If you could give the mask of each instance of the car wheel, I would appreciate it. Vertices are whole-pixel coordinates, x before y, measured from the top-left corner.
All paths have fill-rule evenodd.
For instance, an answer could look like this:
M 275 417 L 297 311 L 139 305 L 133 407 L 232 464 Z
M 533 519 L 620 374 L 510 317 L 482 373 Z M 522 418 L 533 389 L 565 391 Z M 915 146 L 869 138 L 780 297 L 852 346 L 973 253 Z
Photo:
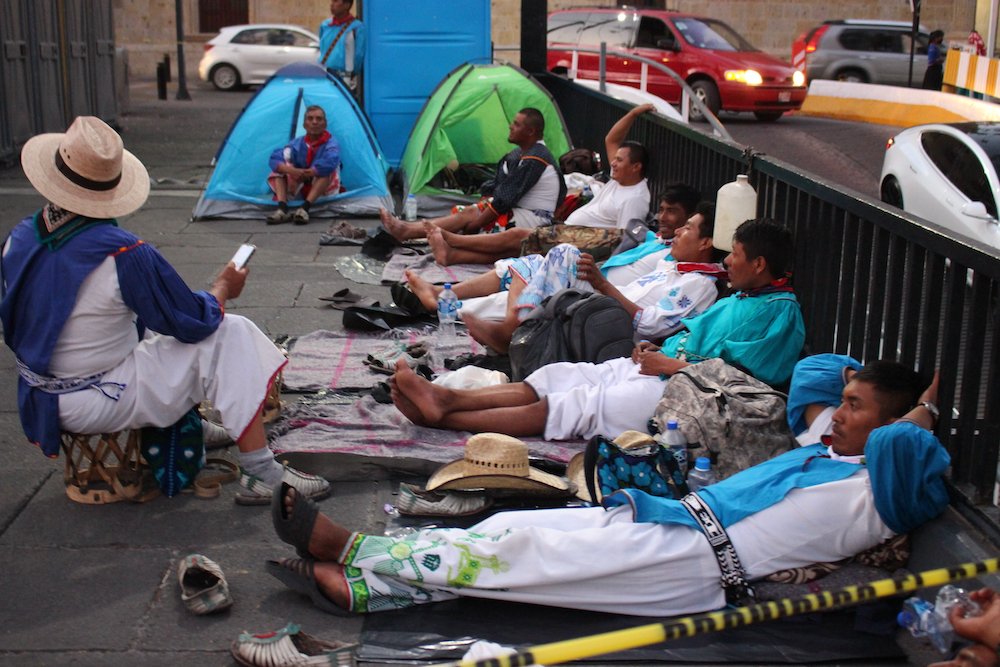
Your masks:
M 892 176 L 888 176 L 882 183 L 880 190 L 880 197 L 882 201 L 901 209 L 904 209 L 903 197 L 900 185 L 897 179 Z
M 754 114 L 757 119 L 763 122 L 772 122 L 776 121 L 781 118 L 784 112 L 780 111 L 755 111 Z
M 691 83 L 690 86 L 694 94 L 713 114 L 717 115 L 720 109 L 721 104 L 718 89 L 712 81 L 702 79 Z M 689 118 L 694 121 L 699 122 L 706 122 L 706 118 L 699 108 L 692 103 L 689 110 Z
M 239 73 L 233 66 L 226 64 L 215 65 L 211 72 L 210 78 L 213 85 L 220 91 L 229 91 L 239 88 L 241 82 Z
M 839 81 L 857 83 L 868 83 L 868 77 L 864 72 L 858 69 L 850 68 L 839 71 L 834 78 Z

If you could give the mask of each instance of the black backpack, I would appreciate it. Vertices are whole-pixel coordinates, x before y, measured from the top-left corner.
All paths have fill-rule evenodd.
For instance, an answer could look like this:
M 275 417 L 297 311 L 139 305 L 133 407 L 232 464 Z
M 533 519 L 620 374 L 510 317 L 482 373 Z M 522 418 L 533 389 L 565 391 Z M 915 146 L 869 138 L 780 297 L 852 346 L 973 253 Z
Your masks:
M 633 334 L 632 319 L 624 308 L 612 297 L 567 288 L 547 298 L 514 330 L 509 351 L 513 381 L 520 381 L 542 366 L 561 361 L 598 363 L 614 358 L 629 356 L 633 348 Z

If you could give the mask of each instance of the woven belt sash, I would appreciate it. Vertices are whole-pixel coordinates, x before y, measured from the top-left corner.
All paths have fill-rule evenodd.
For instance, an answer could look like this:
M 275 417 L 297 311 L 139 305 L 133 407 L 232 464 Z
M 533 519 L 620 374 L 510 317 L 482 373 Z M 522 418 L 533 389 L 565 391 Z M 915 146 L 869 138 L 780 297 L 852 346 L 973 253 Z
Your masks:
M 16 359 L 18 375 L 32 388 L 36 388 L 47 393 L 56 395 L 67 394 L 90 388 L 96 389 L 110 399 L 117 401 L 127 385 L 123 383 L 101 381 L 106 372 L 101 372 L 81 378 L 58 378 L 35 373 L 19 359 Z
M 709 543 L 721 571 L 721 580 L 727 604 L 741 606 L 754 602 L 756 596 L 751 586 L 746 580 L 745 571 L 725 530 L 710 507 L 694 492 L 681 498 L 681 503 L 698 524 Z

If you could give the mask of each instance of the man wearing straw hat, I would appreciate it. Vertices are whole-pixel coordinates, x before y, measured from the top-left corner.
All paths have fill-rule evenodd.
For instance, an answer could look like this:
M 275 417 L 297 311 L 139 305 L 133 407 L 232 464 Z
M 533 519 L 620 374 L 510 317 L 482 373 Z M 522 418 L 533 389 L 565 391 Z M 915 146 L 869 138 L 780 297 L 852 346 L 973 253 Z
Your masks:
M 467 529 L 425 529 L 401 538 L 356 533 L 337 524 L 292 489 L 283 487 L 273 500 L 272 516 L 277 534 L 306 557 L 268 561 L 269 571 L 295 590 L 309 595 L 316 605 L 332 613 L 381 611 L 467 596 L 634 615 L 665 616 L 722 608 L 732 584 L 713 546 L 727 543 L 736 570 L 744 584 L 782 570 L 843 560 L 911 530 L 941 513 L 949 504 L 943 477 L 951 461 L 933 432 L 938 377 L 921 393 L 922 381 L 914 371 L 894 362 L 871 362 L 840 385 L 841 404 L 833 413 L 830 443 L 798 448 L 706 487 L 680 501 L 629 489 L 606 496 L 601 507 L 500 512 Z M 483 434 L 470 438 L 463 464 L 447 464 L 444 479 L 490 474 L 486 453 L 470 457 L 473 438 L 489 438 L 493 448 L 507 448 L 503 435 Z M 494 475 L 511 475 L 510 469 L 492 465 Z
M 115 218 L 135 212 L 146 200 L 150 186 L 146 168 L 124 146 L 116 131 L 95 117 L 77 117 L 66 133 L 41 134 L 27 141 L 22 151 L 22 167 L 30 182 L 49 203 L 14 227 L 3 248 L 0 312 L 6 343 L 17 356 L 19 409 L 24 433 L 50 457 L 58 455 L 61 430 L 79 433 L 105 433 L 140 427 L 171 425 L 202 400 L 209 399 L 222 414 L 223 428 L 238 444 L 241 473 L 237 503 L 267 504 L 273 487 L 283 478 L 309 497 L 323 497 L 331 492 L 327 480 L 290 469 L 284 472 L 267 448 L 261 410 L 269 386 L 287 360 L 268 338 L 248 319 L 223 312 L 226 301 L 240 295 L 248 273 L 230 263 L 219 272 L 209 291 L 191 291 L 157 250 L 118 226 Z

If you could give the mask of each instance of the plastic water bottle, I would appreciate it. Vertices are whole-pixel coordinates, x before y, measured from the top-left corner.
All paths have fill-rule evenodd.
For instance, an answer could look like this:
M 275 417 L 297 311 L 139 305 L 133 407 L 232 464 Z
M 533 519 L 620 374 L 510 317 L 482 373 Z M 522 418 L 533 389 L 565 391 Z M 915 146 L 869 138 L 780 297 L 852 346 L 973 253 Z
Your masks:
M 912 636 L 919 638 L 924 637 L 928 638 L 935 648 L 942 653 L 947 653 L 950 649 L 953 639 L 953 631 L 946 617 L 939 614 L 931 603 L 919 597 L 911 597 L 904 602 L 903 609 L 897 616 L 897 621 L 899 625 L 909 630 Z
M 697 457 L 694 468 L 689 472 L 687 482 L 690 491 L 695 492 L 705 487 L 718 481 L 715 471 L 711 469 L 711 460 L 707 457 Z
M 667 424 L 667 430 L 658 438 L 661 443 L 668 448 L 674 457 L 682 474 L 687 474 L 688 466 L 687 443 L 686 438 L 680 429 L 676 420 L 670 419 Z
M 757 193 L 749 183 L 747 175 L 737 175 L 736 181 L 725 184 L 718 190 L 716 198 L 716 214 L 713 238 L 713 244 L 715 248 L 726 251 L 732 251 L 732 238 L 736 228 L 746 220 L 756 218 L 757 198 Z
M 411 193 L 407 197 L 404 206 L 404 217 L 406 221 L 415 221 L 417 218 L 417 201 L 415 195 Z
M 937 614 L 947 619 L 952 608 L 958 606 L 963 609 L 963 616 L 968 617 L 973 617 L 978 616 L 983 612 L 978 603 L 969 598 L 968 593 L 963 589 L 949 584 L 942 587 L 938 592 L 935 603 L 935 610 Z
M 445 283 L 444 287 L 438 296 L 437 307 L 437 311 L 439 323 L 439 331 L 443 339 L 453 339 L 455 332 L 455 323 L 457 319 L 457 311 L 461 307 L 461 303 L 451 288 L 451 283 Z

